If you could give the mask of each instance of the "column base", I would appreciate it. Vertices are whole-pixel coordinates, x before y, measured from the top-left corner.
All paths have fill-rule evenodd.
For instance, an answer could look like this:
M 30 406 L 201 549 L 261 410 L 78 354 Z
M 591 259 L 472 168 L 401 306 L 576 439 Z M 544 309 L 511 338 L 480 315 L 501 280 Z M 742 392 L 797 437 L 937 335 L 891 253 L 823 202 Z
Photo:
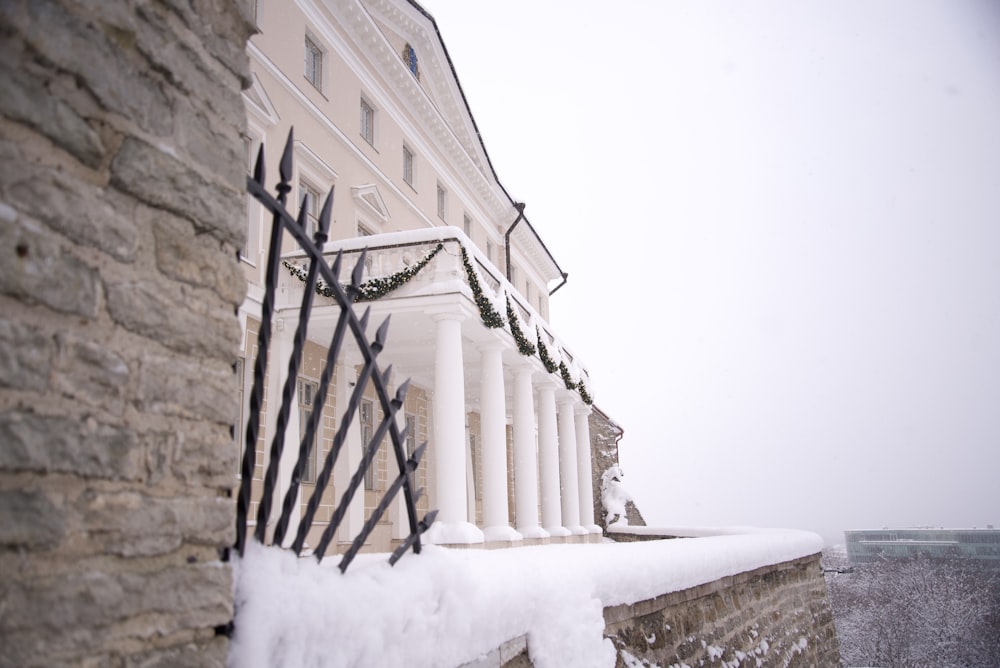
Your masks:
M 550 533 L 539 526 L 535 525 L 536 526 L 518 527 L 517 529 L 524 539 L 541 539 L 550 537 Z
M 593 524 L 589 525 L 585 525 L 584 527 L 589 533 L 594 534 L 603 534 L 603 529 L 596 525 Z
M 550 537 L 557 538 L 565 537 L 572 535 L 572 532 L 568 529 L 564 527 L 560 526 L 554 527 L 546 527 L 544 530 L 549 533 Z
M 487 527 L 482 530 L 485 542 L 513 542 L 523 540 L 522 534 L 508 526 L 502 525 L 498 526 Z
M 430 544 L 443 545 L 459 545 L 480 544 L 485 542 L 485 536 L 479 528 L 468 522 L 446 522 L 437 521 L 422 535 L 422 540 Z
M 573 535 L 587 535 L 590 533 L 587 529 L 582 526 L 573 526 L 567 527 Z

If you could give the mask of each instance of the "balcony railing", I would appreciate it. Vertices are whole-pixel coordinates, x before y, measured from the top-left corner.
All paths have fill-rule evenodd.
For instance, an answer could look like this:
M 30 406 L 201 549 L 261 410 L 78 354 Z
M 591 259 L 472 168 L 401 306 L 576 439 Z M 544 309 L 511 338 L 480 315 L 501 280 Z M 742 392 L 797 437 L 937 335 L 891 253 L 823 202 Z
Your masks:
M 504 328 L 516 339 L 518 331 L 527 343 L 536 348 L 539 341 L 544 345 L 549 358 L 557 365 L 564 365 L 568 373 L 550 370 L 563 378 L 568 389 L 578 390 L 585 401 L 590 404 L 588 372 L 556 336 L 551 326 L 506 279 L 461 230 L 453 227 L 435 228 L 330 241 L 323 252 L 329 262 L 337 251 L 342 252 L 347 267 L 365 250 L 367 254 L 362 284 L 368 286 L 376 298 L 401 298 L 454 292 L 456 280 L 464 285 L 471 295 L 470 281 L 461 258 L 461 248 L 465 249 L 484 295 L 503 321 Z M 308 267 L 306 257 L 296 250 L 284 256 L 286 266 L 293 275 L 304 276 Z M 514 327 L 508 322 L 507 299 L 520 322 Z

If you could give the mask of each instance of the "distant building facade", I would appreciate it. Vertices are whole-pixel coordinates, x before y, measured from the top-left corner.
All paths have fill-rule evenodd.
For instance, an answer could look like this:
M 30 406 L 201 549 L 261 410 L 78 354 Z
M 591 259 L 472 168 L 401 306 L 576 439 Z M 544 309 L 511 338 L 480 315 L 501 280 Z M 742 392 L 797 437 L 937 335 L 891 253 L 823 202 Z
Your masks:
M 1000 569 L 1000 531 L 990 526 L 984 529 L 909 528 L 903 529 L 889 529 L 845 532 L 848 558 L 851 564 L 871 563 L 883 558 L 908 558 L 923 556 L 933 559 L 960 559 L 973 561 L 981 565 Z

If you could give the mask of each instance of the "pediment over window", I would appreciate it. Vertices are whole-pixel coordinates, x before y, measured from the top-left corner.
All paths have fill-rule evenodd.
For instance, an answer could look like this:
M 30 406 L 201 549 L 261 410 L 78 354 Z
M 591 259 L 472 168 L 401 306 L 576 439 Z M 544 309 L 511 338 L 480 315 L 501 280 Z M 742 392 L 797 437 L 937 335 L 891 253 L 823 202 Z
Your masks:
M 279 117 L 275 108 L 268 96 L 256 73 L 252 73 L 252 85 L 242 93 L 248 112 L 254 116 L 258 121 L 269 127 L 275 125 L 279 121 Z
M 354 198 L 365 211 L 376 217 L 383 223 L 387 222 L 389 218 L 389 212 L 384 200 L 379 192 L 378 188 L 373 184 L 369 184 L 352 187 L 352 194 Z

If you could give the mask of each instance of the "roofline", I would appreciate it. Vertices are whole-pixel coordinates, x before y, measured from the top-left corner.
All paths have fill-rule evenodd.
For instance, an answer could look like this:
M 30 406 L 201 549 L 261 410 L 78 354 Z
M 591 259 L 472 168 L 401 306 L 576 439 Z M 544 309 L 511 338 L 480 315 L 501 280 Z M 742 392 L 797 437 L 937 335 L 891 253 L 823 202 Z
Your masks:
M 477 138 L 486 158 L 487 163 L 495 181 L 508 199 L 512 207 L 517 208 L 520 203 L 515 201 L 500 180 L 490 157 L 460 81 L 444 40 L 434 17 L 415 0 L 408 0 L 409 4 L 429 20 L 433 26 L 469 117 L 472 122 Z M 549 293 L 550 295 L 564 285 L 569 276 L 560 266 L 528 218 L 521 212 L 521 220 L 526 223 L 563 279 L 562 283 Z

